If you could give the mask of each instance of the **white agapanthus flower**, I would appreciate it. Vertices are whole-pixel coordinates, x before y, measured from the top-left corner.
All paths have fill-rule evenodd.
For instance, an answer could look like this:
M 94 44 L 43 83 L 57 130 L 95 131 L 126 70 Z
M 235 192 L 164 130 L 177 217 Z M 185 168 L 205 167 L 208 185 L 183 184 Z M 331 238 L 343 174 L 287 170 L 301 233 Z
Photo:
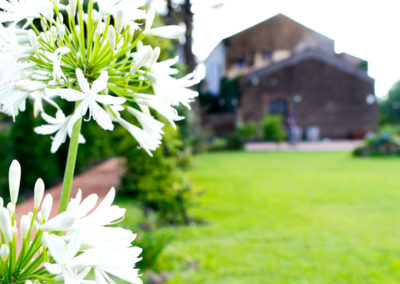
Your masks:
M 76 75 L 81 92 L 73 89 L 57 89 L 56 92 L 59 96 L 68 101 L 76 102 L 80 102 L 71 118 L 70 122 L 71 126 L 81 117 L 85 115 L 89 109 L 89 120 L 92 116 L 96 122 L 104 129 L 109 130 L 113 130 L 112 120 L 108 114 L 99 104 L 99 103 L 107 105 L 121 105 L 127 100 L 120 97 L 116 97 L 108 95 L 100 95 L 99 93 L 105 90 L 107 86 L 108 76 L 107 72 L 103 71 L 98 79 L 93 82 L 92 87 L 89 86 L 89 83 L 83 74 L 82 70 L 76 69 Z
M 93 194 L 82 200 L 82 191 L 79 190 L 76 196 L 70 200 L 67 211 L 59 214 L 47 221 L 52 207 L 53 200 L 49 193 L 43 200 L 44 190 L 44 182 L 39 178 L 34 187 L 34 204 L 33 211 L 21 217 L 18 229 L 16 226 L 15 205 L 18 199 L 21 171 L 21 165 L 15 159 L 10 166 L 9 175 L 10 202 L 5 208 L 2 200 L 0 204 L 0 271 L 14 271 L 13 274 L 0 274 L 0 283 L 13 283 L 10 278 L 20 283 L 31 281 L 27 283 L 51 283 L 55 281 L 72 284 L 99 283 L 115 283 L 113 277 L 122 279 L 130 283 L 142 283 L 135 265 L 140 259 L 141 248 L 131 246 L 137 235 L 129 230 L 114 226 L 125 216 L 125 209 L 113 204 L 115 196 L 115 190 L 111 189 L 101 203 L 97 204 L 99 197 Z M 17 236 L 22 242 L 22 249 L 17 249 Z M 18 269 L 11 269 L 17 259 L 20 266 Z M 23 271 L 30 270 L 28 275 Z
M 67 129 L 71 132 L 74 125 L 88 114 L 85 120 L 94 119 L 103 129 L 113 131 L 115 121 L 126 129 L 149 154 L 161 144 L 162 124 L 157 113 L 165 117 L 175 128 L 175 121 L 182 119 L 174 108 L 180 104 L 189 107 L 197 93 L 189 88 L 199 82 L 192 75 L 181 78 L 176 78 L 178 71 L 172 66 L 178 63 L 178 58 L 159 61 L 160 48 L 156 46 L 143 45 L 141 40 L 149 36 L 157 36 L 169 38 L 179 38 L 184 32 L 184 28 L 175 25 L 169 26 L 153 27 L 155 13 L 153 9 L 146 11 L 143 1 L 133 0 L 89 0 L 86 12 L 83 8 L 83 1 L 72 0 L 62 4 L 58 1 L 46 0 L 0 0 L 0 93 L 0 110 L 5 113 L 14 117 L 26 109 L 26 100 L 30 99 L 34 101 L 34 114 L 46 113 L 48 105 L 59 109 L 54 99 L 58 97 L 75 104 L 75 111 L 65 114 L 65 119 L 61 115 L 49 124 L 55 124 L 51 127 L 39 128 L 41 134 L 54 134 L 49 129 L 58 125 L 52 146 L 53 153 L 67 138 L 64 120 L 69 120 Z M 66 25 L 60 10 L 66 10 L 70 24 Z M 139 123 L 131 123 L 128 115 L 134 115 Z M 40 29 L 32 24 L 34 19 L 40 19 Z M 111 111 L 121 105 L 121 111 Z M 95 10 L 95 3 L 99 7 L 99 11 Z
M 50 116 L 43 112 L 41 116 L 42 116 L 43 120 L 49 124 L 36 127 L 34 130 L 37 134 L 47 135 L 55 133 L 57 134 L 54 136 L 51 148 L 51 153 L 55 153 L 61 145 L 66 140 L 67 136 L 71 137 L 71 133 L 72 129 L 69 127 L 71 118 L 71 116 L 66 117 L 64 113 L 60 110 L 58 110 L 54 118 Z M 79 136 L 79 143 L 86 143 L 84 138 L 81 133 Z
M 26 21 L 25 26 L 31 24 L 34 19 L 43 16 L 48 19 L 51 19 L 53 15 L 53 8 L 52 1 L 44 0 L 37 0 L 33 1 L 29 0 L 13 0 L 9 1 L 3 0 L 0 3 L 0 7 L 3 11 L 0 14 L 0 22 L 3 23 L 10 22 L 16 24 L 24 20 Z

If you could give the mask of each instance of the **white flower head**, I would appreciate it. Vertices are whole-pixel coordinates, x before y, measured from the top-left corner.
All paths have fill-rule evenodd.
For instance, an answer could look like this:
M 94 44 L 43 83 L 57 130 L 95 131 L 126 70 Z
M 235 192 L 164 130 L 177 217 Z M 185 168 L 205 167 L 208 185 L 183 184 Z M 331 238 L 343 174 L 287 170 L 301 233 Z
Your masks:
M 57 134 L 54 136 L 51 148 L 51 153 L 55 153 L 59 148 L 66 140 L 67 136 L 71 137 L 72 133 L 72 127 L 70 127 L 70 122 L 72 118 L 71 116 L 66 117 L 62 111 L 58 110 L 55 118 L 50 116 L 45 113 L 42 113 L 42 117 L 48 124 L 36 127 L 34 130 L 37 133 L 43 135 L 47 135 L 55 133 Z M 84 138 L 80 133 L 79 138 L 79 143 L 86 143 Z
M 101 95 L 99 93 L 107 88 L 108 74 L 105 70 L 102 72 L 99 78 L 94 81 L 91 87 L 80 69 L 76 69 L 76 74 L 79 86 L 81 91 L 69 89 L 57 89 L 57 94 L 68 101 L 76 101 L 80 102 L 69 122 L 69 127 L 72 127 L 76 121 L 86 114 L 89 109 L 89 120 L 92 116 L 96 122 L 105 130 L 113 130 L 113 126 L 112 119 L 109 115 L 98 103 L 106 105 L 122 105 L 126 100 L 120 97 L 116 97 L 109 95 Z

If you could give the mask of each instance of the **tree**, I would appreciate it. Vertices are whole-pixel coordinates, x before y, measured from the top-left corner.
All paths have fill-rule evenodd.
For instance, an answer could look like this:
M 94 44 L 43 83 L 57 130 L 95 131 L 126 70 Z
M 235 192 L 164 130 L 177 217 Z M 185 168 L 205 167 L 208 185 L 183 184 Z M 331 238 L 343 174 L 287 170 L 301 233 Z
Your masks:
M 400 123 L 400 81 L 396 82 L 389 91 L 387 99 L 384 100 L 380 102 L 379 106 L 380 120 L 381 123 Z

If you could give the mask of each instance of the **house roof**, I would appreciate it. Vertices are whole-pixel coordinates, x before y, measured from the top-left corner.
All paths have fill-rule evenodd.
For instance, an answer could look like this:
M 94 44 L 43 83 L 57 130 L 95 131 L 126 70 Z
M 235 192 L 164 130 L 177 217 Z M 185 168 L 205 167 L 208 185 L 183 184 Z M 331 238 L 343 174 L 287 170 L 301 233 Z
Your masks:
M 308 51 L 303 53 L 295 55 L 287 59 L 283 60 L 250 73 L 243 76 L 241 80 L 244 84 L 248 83 L 251 79 L 270 75 L 285 68 L 293 66 L 307 60 L 315 60 L 320 61 L 326 64 L 336 68 L 343 72 L 358 78 L 358 79 L 370 82 L 374 82 L 374 79 L 369 76 L 365 71 L 361 70 L 356 67 L 349 65 L 345 63 L 341 60 L 337 58 L 314 51 Z
M 266 19 L 260 22 L 242 30 L 223 38 L 222 42 L 223 41 L 229 40 L 231 38 L 244 34 L 248 33 L 251 30 L 263 27 L 266 24 L 270 22 L 276 21 L 280 21 L 288 23 L 292 23 L 304 29 L 328 39 L 333 41 L 334 40 L 312 29 L 285 15 L 281 13 L 279 13 Z

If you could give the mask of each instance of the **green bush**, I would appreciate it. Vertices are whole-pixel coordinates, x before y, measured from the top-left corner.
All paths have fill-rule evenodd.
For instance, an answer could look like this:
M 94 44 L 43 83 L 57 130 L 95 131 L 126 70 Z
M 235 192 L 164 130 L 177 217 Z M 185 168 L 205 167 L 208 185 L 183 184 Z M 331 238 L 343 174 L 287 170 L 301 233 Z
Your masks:
M 163 144 L 154 152 L 152 158 L 144 151 L 138 148 L 134 139 L 123 138 L 120 147 L 121 153 L 126 159 L 126 174 L 124 175 L 120 189 L 121 194 L 134 198 L 146 213 L 149 209 L 157 212 L 161 222 L 171 224 L 188 224 L 189 220 L 186 211 L 193 197 L 193 190 L 191 184 L 184 173 L 184 169 L 188 167 L 190 162 L 190 155 L 185 149 L 181 139 L 179 133 L 170 126 L 165 126 L 164 131 Z
M 152 231 L 146 231 L 138 235 L 138 236 L 133 243 L 133 246 L 137 246 L 143 249 L 141 254 L 142 260 L 135 265 L 142 271 L 150 270 L 157 271 L 157 262 L 161 254 L 167 245 L 171 243 L 174 237 L 171 234 Z
M 283 124 L 282 117 L 283 116 L 277 115 L 266 115 L 262 122 L 263 133 L 264 135 L 264 139 L 270 141 L 281 142 L 285 140 L 286 136 L 286 131 Z
M 0 192 L 3 196 L 7 196 L 8 186 L 8 168 L 12 160 L 16 159 L 21 163 L 23 174 L 21 181 L 21 200 L 33 194 L 33 187 L 37 178 L 42 178 L 45 182 L 47 188 L 62 180 L 67 154 L 69 139 L 64 143 L 55 154 L 50 153 L 50 149 L 52 141 L 50 136 L 39 135 L 34 132 L 34 128 L 44 122 L 39 118 L 34 118 L 32 109 L 31 102 L 27 101 L 27 106 L 25 111 L 20 113 L 13 122 L 7 117 L 2 118 L 2 128 L 0 131 L 0 157 L 2 161 L 0 168 Z M 82 129 L 82 133 L 86 139 L 86 143 L 79 146 L 79 153 L 77 159 L 77 172 L 81 171 L 89 165 L 100 161 L 114 153 L 112 135 L 104 135 L 104 131 L 92 121 L 85 124 Z
M 253 122 L 248 122 L 238 127 L 236 131 L 239 137 L 241 137 L 245 140 L 248 141 L 254 139 L 258 136 L 259 130 L 257 123 Z
M 365 140 L 364 145 L 357 148 L 353 151 L 353 155 L 358 156 L 373 156 L 400 155 L 400 138 L 398 135 L 394 135 L 387 133 L 377 134 Z
M 240 150 L 244 148 L 244 144 L 245 142 L 243 138 L 236 132 L 233 133 L 226 136 L 226 149 L 231 150 Z

